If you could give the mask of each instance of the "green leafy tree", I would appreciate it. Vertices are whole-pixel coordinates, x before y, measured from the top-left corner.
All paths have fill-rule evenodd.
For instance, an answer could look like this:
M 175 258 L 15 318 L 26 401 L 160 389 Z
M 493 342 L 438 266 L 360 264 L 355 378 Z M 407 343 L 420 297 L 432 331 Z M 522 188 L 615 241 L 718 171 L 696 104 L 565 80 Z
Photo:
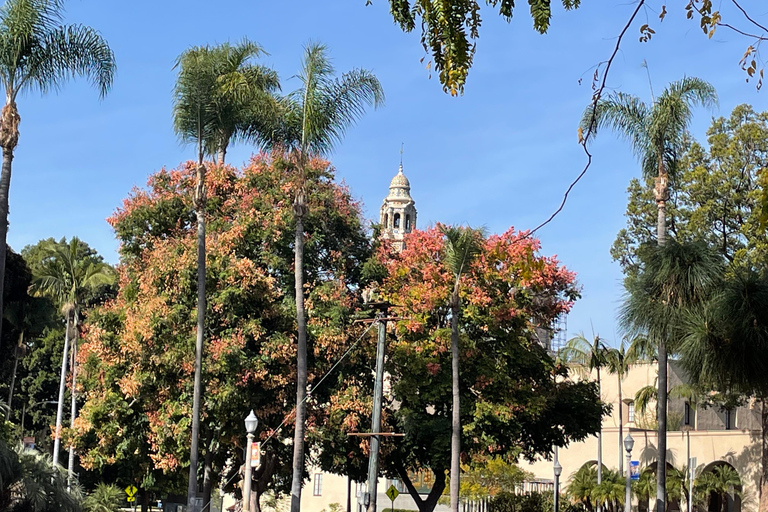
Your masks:
M 295 291 L 297 334 L 297 384 L 292 492 L 291 490 L 291 512 L 298 512 L 304 476 L 305 408 L 307 381 L 307 330 L 306 326 L 304 265 L 305 223 L 309 205 L 308 184 L 316 178 L 311 173 L 308 163 L 313 156 L 324 156 L 331 152 L 336 143 L 340 142 L 345 132 L 365 111 L 368 106 L 378 107 L 384 100 L 383 90 L 378 80 L 369 70 L 357 69 L 345 73 L 339 78 L 335 77 L 335 71 L 324 45 L 313 43 L 306 46 L 298 78 L 303 86 L 284 98 L 282 119 L 272 136 L 272 144 L 285 150 L 291 155 L 296 170 L 293 206 L 295 225 Z
M 461 435 L 461 423 L 459 377 L 460 371 L 459 340 L 459 319 L 461 312 L 460 287 L 463 274 L 468 272 L 474 261 L 481 253 L 485 237 L 485 229 L 475 229 L 468 227 L 445 227 L 441 229 L 446 239 L 445 249 L 446 264 L 454 278 L 453 290 L 450 297 L 451 327 L 452 406 L 450 485 L 450 505 L 453 512 L 458 512 L 459 508 Z
M 9 191 L 14 153 L 19 137 L 20 118 L 17 106 L 18 94 L 36 90 L 44 94 L 52 90 L 57 90 L 71 75 L 87 76 L 98 89 L 102 98 L 111 87 L 116 67 L 114 56 L 106 41 L 92 28 L 82 25 L 61 25 L 63 18 L 63 2 L 55 0 L 9 0 L 0 7 L 0 81 L 5 89 L 6 102 L 0 114 L 0 147 L 3 155 L 2 168 L 0 175 L 0 319 L 3 311 L 3 292 L 7 247 L 6 243 L 8 224 L 9 202 Z
M 56 428 L 54 435 L 53 464 L 58 463 L 63 413 L 63 404 L 67 370 L 70 339 L 72 343 L 71 384 L 71 408 L 70 419 L 72 428 L 77 414 L 76 387 L 77 350 L 78 330 L 81 321 L 82 309 L 90 296 L 101 287 L 108 286 L 114 282 L 115 275 L 112 267 L 92 255 L 89 247 L 74 236 L 68 244 L 64 238 L 60 243 L 49 243 L 43 248 L 45 255 L 40 264 L 34 268 L 34 279 L 29 289 L 36 295 L 49 297 L 60 307 L 65 318 L 65 342 L 62 361 L 58 401 Z M 74 474 L 74 449 L 70 444 L 68 468 L 68 485 L 72 485 Z
M 738 105 L 729 116 L 714 119 L 707 133 L 707 146 L 702 145 L 689 137 L 684 138 L 683 150 L 678 161 L 679 172 L 670 178 L 671 199 L 668 210 L 670 234 L 679 241 L 705 240 L 728 261 L 738 264 L 758 265 L 766 258 L 766 225 L 761 223 L 761 195 L 765 189 L 761 182 L 762 171 L 768 164 L 768 113 L 756 113 L 749 105 Z M 626 212 L 627 226 L 619 232 L 611 250 L 612 257 L 619 262 L 627 275 L 634 273 L 637 267 L 637 251 L 642 244 L 654 240 L 655 210 L 652 205 L 653 195 L 653 181 L 649 178 L 642 181 L 633 179 L 628 189 L 629 199 Z
M 596 136 L 599 128 L 610 128 L 629 141 L 641 164 L 643 175 L 647 178 L 654 176 L 654 198 L 657 208 L 656 240 L 659 246 L 664 246 L 667 238 L 667 219 L 666 208 L 669 197 L 669 177 L 677 174 L 679 157 L 682 152 L 684 135 L 692 119 L 693 108 L 698 105 L 708 107 L 716 104 L 717 96 L 713 87 L 705 81 L 694 77 L 687 77 L 670 84 L 650 106 L 634 96 L 620 92 L 614 93 L 589 106 L 583 116 L 581 126 L 588 138 Z M 659 398 L 658 419 L 658 440 L 660 453 L 666 453 L 667 340 L 665 335 L 657 337 L 659 370 L 658 381 Z M 659 463 L 657 491 L 657 512 L 664 512 L 665 474 L 663 465 L 664 461 L 660 459 Z

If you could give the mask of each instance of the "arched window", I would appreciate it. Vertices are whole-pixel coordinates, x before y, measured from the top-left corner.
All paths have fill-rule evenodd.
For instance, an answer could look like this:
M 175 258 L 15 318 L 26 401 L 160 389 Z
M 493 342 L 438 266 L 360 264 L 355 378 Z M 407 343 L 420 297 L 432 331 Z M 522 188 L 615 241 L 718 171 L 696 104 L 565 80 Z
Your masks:
M 400 215 L 399 213 L 395 213 L 394 218 L 393 228 L 398 229 L 400 226 Z
M 410 215 L 407 214 L 405 218 L 405 230 L 406 232 L 410 232 L 411 228 L 411 224 Z
M 387 229 L 389 226 L 389 218 L 388 213 L 385 213 L 384 216 L 384 220 L 383 224 L 385 229 Z

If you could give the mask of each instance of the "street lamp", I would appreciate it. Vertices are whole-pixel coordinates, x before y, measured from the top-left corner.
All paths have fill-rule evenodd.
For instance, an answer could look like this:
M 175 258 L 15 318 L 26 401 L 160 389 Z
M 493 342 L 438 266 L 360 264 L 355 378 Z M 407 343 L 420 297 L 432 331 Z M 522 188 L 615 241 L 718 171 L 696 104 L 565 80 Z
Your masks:
M 625 503 L 625 512 L 631 512 L 631 452 L 633 448 L 634 444 L 634 440 L 629 433 L 624 440 L 624 446 L 627 453 L 626 476 Z
M 553 471 L 554 469 L 554 512 L 559 512 L 559 478 L 562 473 L 562 467 L 556 457 L 554 464 Z
M 247 433 L 247 438 L 244 475 L 243 498 L 243 504 L 242 508 L 243 512 L 250 512 L 251 498 L 252 471 L 251 464 L 251 449 L 254 437 L 254 433 L 258 425 L 258 420 L 252 409 L 245 420 L 245 425 Z

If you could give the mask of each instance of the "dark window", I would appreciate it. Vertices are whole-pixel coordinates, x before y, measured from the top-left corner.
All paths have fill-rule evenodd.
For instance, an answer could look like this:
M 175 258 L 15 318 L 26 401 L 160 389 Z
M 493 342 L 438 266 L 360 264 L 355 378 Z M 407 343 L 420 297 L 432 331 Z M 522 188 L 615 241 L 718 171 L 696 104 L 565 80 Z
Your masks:
M 388 214 L 385 214 L 384 217 L 384 225 L 385 229 L 389 227 L 389 219 Z
M 409 232 L 411 230 L 411 226 L 410 215 L 406 215 L 405 220 L 405 228 L 406 232 Z
M 691 425 L 691 408 L 690 403 L 686 402 L 685 404 L 684 417 L 684 425 Z
M 400 215 L 401 214 L 397 213 L 394 215 L 394 219 L 393 228 L 398 229 L 400 226 Z
M 322 492 L 322 473 L 315 473 L 314 475 L 313 488 L 313 495 L 316 496 L 320 496 Z
M 726 430 L 730 430 L 734 427 L 733 423 L 732 410 L 730 409 L 725 409 L 724 412 L 724 420 L 725 428 Z
M 635 420 L 635 410 L 634 403 L 630 402 L 626 405 L 628 405 L 628 417 L 627 421 L 630 422 L 634 422 Z

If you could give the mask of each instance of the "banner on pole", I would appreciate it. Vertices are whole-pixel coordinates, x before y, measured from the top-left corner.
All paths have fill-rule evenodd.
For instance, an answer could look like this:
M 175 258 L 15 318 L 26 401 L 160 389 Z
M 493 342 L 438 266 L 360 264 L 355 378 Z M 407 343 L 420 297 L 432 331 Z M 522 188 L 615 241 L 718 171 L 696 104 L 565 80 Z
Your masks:
M 631 461 L 630 464 L 630 478 L 634 481 L 639 480 L 640 474 L 640 470 L 639 461 Z
M 255 468 L 260 466 L 260 442 L 251 443 L 251 467 Z

